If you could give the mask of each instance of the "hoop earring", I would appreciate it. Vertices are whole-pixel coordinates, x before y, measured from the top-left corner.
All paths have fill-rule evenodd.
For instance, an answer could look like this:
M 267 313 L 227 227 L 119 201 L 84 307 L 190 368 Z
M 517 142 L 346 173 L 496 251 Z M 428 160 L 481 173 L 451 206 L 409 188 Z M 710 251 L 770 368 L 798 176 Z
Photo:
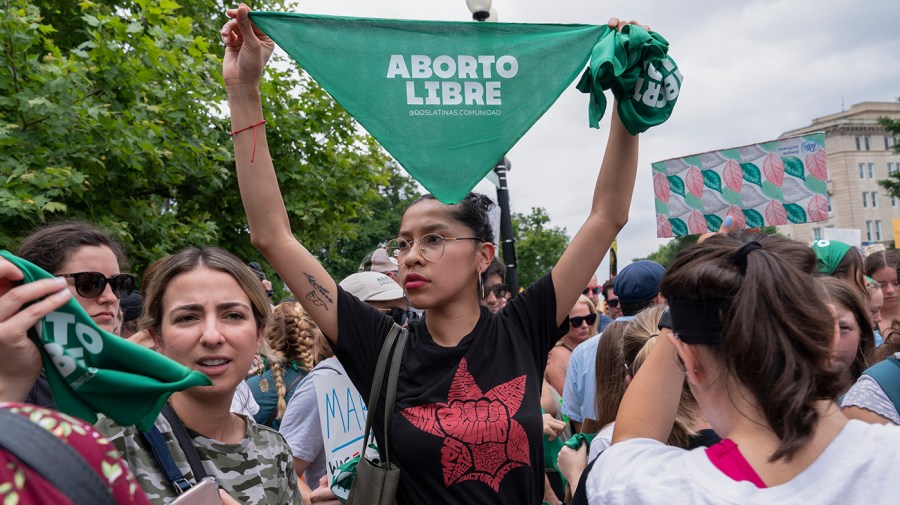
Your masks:
M 482 274 L 479 271 L 477 274 L 480 291 L 481 295 L 481 299 L 485 299 L 485 290 L 484 285 L 483 278 Z

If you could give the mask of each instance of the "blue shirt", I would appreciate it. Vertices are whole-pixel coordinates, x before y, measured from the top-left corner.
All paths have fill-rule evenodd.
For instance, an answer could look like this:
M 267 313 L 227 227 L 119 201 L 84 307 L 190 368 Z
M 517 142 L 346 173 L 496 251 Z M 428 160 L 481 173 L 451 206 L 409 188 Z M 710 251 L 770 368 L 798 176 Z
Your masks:
M 562 403 L 562 412 L 572 420 L 578 422 L 582 422 L 586 419 L 597 419 L 595 402 L 596 388 L 596 354 L 601 334 L 598 334 L 578 345 L 572 352 L 568 365 Z M 614 321 L 631 321 L 634 316 L 621 316 Z

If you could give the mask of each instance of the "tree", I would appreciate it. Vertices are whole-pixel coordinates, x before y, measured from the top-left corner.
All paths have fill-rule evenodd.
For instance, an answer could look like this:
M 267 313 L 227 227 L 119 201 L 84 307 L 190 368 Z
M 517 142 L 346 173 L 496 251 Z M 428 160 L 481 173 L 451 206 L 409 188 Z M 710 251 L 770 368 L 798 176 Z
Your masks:
M 517 268 L 520 285 L 526 287 L 548 272 L 556 264 L 569 243 L 569 238 L 565 227 L 549 227 L 550 217 L 543 207 L 532 208 L 530 214 L 513 213 L 512 218 L 512 225 L 516 244 Z
M 223 21 L 223 7 L 215 2 L 192 0 L 115 0 L 96 4 L 90 0 L 4 0 L 0 17 L 0 169 L 0 247 L 11 248 L 34 227 L 61 217 L 84 219 L 107 228 L 125 244 L 135 272 L 140 273 L 147 264 L 185 245 L 220 245 L 248 260 L 261 258 L 251 245 L 234 173 L 224 89 L 221 83 L 221 49 L 217 35 Z M 400 175 L 371 137 L 360 134 L 351 117 L 291 62 L 271 63 L 262 87 L 267 134 L 289 216 L 297 237 L 327 262 L 339 257 L 348 243 L 363 235 L 384 195 L 403 185 Z M 263 0 L 254 7 L 265 10 L 285 10 L 286 0 Z
M 877 181 L 878 183 L 891 197 L 900 198 L 900 169 L 892 173 L 885 179 Z M 900 119 L 893 119 L 886 117 L 881 117 L 878 122 L 883 126 L 887 133 L 891 134 L 895 138 L 900 136 Z M 894 153 L 900 153 L 900 143 L 895 142 L 893 147 Z

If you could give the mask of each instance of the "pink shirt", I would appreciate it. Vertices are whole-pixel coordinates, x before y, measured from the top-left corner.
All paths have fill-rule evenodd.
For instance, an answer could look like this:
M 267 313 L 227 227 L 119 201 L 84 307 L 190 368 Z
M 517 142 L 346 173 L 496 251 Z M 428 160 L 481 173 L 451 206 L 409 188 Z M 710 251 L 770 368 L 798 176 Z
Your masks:
M 768 487 L 765 484 L 743 456 L 734 442 L 728 439 L 723 439 L 722 441 L 706 449 L 707 456 L 712 464 L 723 473 L 735 481 L 748 481 L 752 483 L 757 487 L 763 489 Z

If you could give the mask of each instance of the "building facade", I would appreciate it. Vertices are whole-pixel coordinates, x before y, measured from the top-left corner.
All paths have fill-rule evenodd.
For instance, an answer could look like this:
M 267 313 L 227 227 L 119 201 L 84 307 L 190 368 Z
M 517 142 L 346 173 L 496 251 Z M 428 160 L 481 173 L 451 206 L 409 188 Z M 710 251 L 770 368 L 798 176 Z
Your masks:
M 900 102 L 864 102 L 850 106 L 850 110 L 814 119 L 809 126 L 783 133 L 782 138 L 824 130 L 828 172 L 829 217 L 827 221 L 778 227 L 779 232 L 796 240 L 808 242 L 822 238 L 825 228 L 859 229 L 862 243 L 882 243 L 888 246 L 893 240 L 893 218 L 900 218 L 900 198 L 891 198 L 876 182 L 887 178 L 889 174 L 900 171 L 900 154 L 894 152 L 893 147 L 898 140 L 890 136 L 878 122 L 879 117 L 900 118 Z

